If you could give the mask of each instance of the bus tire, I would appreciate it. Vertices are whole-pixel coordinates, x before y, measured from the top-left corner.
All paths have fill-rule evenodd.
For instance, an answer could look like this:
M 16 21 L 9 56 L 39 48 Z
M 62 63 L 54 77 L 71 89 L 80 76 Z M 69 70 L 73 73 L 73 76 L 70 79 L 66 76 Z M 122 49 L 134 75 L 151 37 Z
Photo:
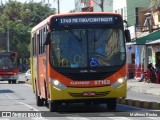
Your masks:
M 40 98 L 40 96 L 38 96 L 37 87 L 36 90 L 36 105 L 39 106 L 43 106 L 43 101 L 44 103 L 43 99 Z
M 110 111 L 115 111 L 116 109 L 117 103 L 117 99 L 115 98 L 111 98 L 113 99 L 109 99 L 107 102 L 107 110 Z
M 47 92 L 46 83 L 44 79 L 44 85 L 45 93 L 45 97 L 44 102 L 45 106 L 49 107 L 48 106 L 48 99 Z
M 58 102 L 54 101 L 50 101 L 49 99 L 49 111 L 52 112 L 56 112 L 58 109 Z
M 11 84 L 11 80 L 8 80 L 8 83 Z
M 16 84 L 16 81 L 18 80 L 12 80 L 12 83 L 15 84 Z

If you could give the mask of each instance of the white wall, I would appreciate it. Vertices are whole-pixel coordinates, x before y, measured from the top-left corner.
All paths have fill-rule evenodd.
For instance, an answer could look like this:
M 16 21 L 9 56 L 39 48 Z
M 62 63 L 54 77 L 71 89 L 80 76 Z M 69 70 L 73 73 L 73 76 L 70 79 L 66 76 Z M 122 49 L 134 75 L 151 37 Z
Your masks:
M 121 14 L 121 11 L 123 8 L 123 12 L 122 15 L 123 13 L 123 18 L 126 19 L 128 18 L 126 18 L 127 16 L 127 5 L 126 0 L 113 0 L 113 12 L 117 11 L 117 13 Z

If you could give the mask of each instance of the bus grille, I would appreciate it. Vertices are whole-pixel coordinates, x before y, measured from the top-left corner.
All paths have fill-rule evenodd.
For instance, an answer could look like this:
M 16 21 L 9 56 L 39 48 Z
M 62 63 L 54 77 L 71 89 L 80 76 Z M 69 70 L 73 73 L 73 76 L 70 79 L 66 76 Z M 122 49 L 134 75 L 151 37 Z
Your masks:
M 84 96 L 83 93 L 69 93 L 70 96 L 75 97 L 98 97 L 107 96 L 110 92 L 111 91 L 107 91 L 103 92 L 96 92 L 94 96 Z
M 106 73 L 65 73 L 67 74 L 63 73 L 63 75 L 73 80 L 102 80 L 111 75 L 112 73 L 113 75 L 113 72 L 109 73 L 108 72 Z

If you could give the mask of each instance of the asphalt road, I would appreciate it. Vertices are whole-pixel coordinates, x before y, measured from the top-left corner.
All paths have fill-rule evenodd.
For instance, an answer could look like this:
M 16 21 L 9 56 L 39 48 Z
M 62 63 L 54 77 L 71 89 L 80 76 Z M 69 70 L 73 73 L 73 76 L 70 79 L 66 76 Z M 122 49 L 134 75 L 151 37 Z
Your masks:
M 50 117 L 53 117 L 59 120 L 63 119 L 72 120 L 91 120 L 89 119 L 95 120 L 99 119 L 101 120 L 106 118 L 109 119 L 119 120 L 123 119 L 127 120 L 134 119 L 134 118 L 137 114 L 134 113 L 144 114 L 148 113 L 150 110 L 119 104 L 118 103 L 117 110 L 114 112 L 110 112 L 106 111 L 106 106 L 105 104 L 99 105 L 93 105 L 87 106 L 83 104 L 78 104 L 62 105 L 58 110 L 58 112 L 52 112 L 51 114 L 46 106 L 41 107 L 37 107 L 35 101 L 35 95 L 33 94 L 31 85 L 26 84 L 24 83 L 10 84 L 9 85 L 7 81 L 0 81 L 0 113 L 5 111 L 20 112 L 37 112 L 43 115 L 39 118 L 32 118 L 30 119 L 46 120 L 53 119 Z M 146 118 L 154 120 L 152 119 L 158 120 L 160 116 L 158 117 L 154 117 L 154 119 L 151 115 Z M 139 119 L 143 119 L 142 117 L 138 118 L 137 116 L 135 120 Z M 155 111 L 150 111 L 153 113 L 157 114 L 157 112 Z M 18 119 L 16 118 L 11 118 L 16 120 Z M 23 79 L 23 76 L 19 77 Z M 130 117 L 130 116 L 134 115 L 134 117 Z M 28 118 L 23 118 L 24 120 Z M 4 119 L 8 120 L 8 118 Z

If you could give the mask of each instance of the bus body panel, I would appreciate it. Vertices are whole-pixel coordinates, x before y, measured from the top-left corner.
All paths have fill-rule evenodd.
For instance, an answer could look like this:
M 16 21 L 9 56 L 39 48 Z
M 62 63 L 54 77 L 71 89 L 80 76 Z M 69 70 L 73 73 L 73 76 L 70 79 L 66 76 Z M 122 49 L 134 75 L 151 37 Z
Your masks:
M 107 99 L 108 98 L 115 98 L 126 97 L 126 81 L 124 84 L 117 88 L 114 88 L 110 86 L 99 87 L 89 88 L 72 88 L 70 87 L 65 90 L 60 91 L 56 89 L 51 85 L 53 84 L 50 84 L 50 91 L 51 95 L 50 100 L 66 100 L 83 99 L 90 99 L 103 98 Z M 88 93 L 86 92 L 91 93 L 95 94 L 95 95 L 88 97 L 84 95 L 86 93 Z
M 107 78 L 106 79 L 106 80 L 110 80 L 110 84 L 107 86 L 101 85 L 103 84 L 97 85 L 93 84 L 89 85 L 76 85 L 70 86 L 69 82 L 70 83 L 73 82 L 73 80 L 69 79 L 65 79 L 60 75 L 59 74 L 57 78 L 59 78 L 58 80 L 61 82 L 65 85 L 69 85 L 66 90 L 58 90 L 54 87 L 53 87 L 52 83 L 49 83 L 50 89 L 50 99 L 53 100 L 59 100 L 68 99 L 66 100 L 73 99 L 78 99 L 95 98 L 113 98 L 126 97 L 126 93 L 127 87 L 126 89 L 127 83 L 126 81 L 120 86 L 116 88 L 111 86 L 111 84 L 117 81 L 117 79 L 122 78 L 120 77 L 125 77 L 126 73 L 126 66 L 123 66 L 120 70 Z M 105 92 L 108 92 L 108 94 L 104 96 L 94 97 L 73 97 L 68 93 L 78 94 L 78 93 L 82 95 L 85 92 L 93 92 L 97 93 L 104 92 L 103 94 L 105 94 Z M 53 73 L 56 73 L 52 71 L 52 69 L 51 68 L 50 76 L 54 78 L 55 78 Z M 91 82 L 93 83 L 96 81 L 94 80 L 89 80 L 90 84 Z M 79 81 L 80 80 L 76 81 L 79 82 Z M 74 81 L 75 82 L 75 79 Z M 84 83 L 84 80 L 83 81 Z
M 111 85 L 112 83 L 116 82 L 119 78 L 124 77 L 126 77 L 126 68 L 125 64 L 124 66 L 112 75 L 111 75 L 108 77 L 102 80 L 73 80 L 64 76 L 59 73 L 58 73 L 53 69 L 50 67 L 49 75 L 50 77 L 51 78 L 59 80 L 60 82 L 67 86 L 80 87 L 87 87 L 86 84 L 71 84 L 73 83 L 81 81 L 89 82 L 91 83 L 87 85 L 90 87 L 96 87 L 101 85 L 102 86 L 106 85 L 101 82 L 104 80 L 109 80 Z M 96 81 L 100 81 L 99 83 L 95 84 Z
M 36 82 L 37 78 L 37 71 L 38 73 L 37 68 L 37 59 L 34 57 L 32 58 L 31 67 L 32 65 L 31 69 L 32 83 L 34 92 L 35 92 L 37 85 L 37 80 Z
M 46 80 L 46 65 L 45 61 L 46 59 L 44 55 L 43 55 L 39 57 L 39 71 L 38 69 L 39 75 L 40 84 L 41 88 L 40 86 L 41 91 L 41 95 L 44 99 L 45 97 L 45 86 L 46 82 L 45 84 Z
M 17 80 L 19 77 L 18 72 L 20 71 L 17 69 L 12 69 L 14 70 L 1 71 L 0 69 L 0 81 L 13 80 Z

